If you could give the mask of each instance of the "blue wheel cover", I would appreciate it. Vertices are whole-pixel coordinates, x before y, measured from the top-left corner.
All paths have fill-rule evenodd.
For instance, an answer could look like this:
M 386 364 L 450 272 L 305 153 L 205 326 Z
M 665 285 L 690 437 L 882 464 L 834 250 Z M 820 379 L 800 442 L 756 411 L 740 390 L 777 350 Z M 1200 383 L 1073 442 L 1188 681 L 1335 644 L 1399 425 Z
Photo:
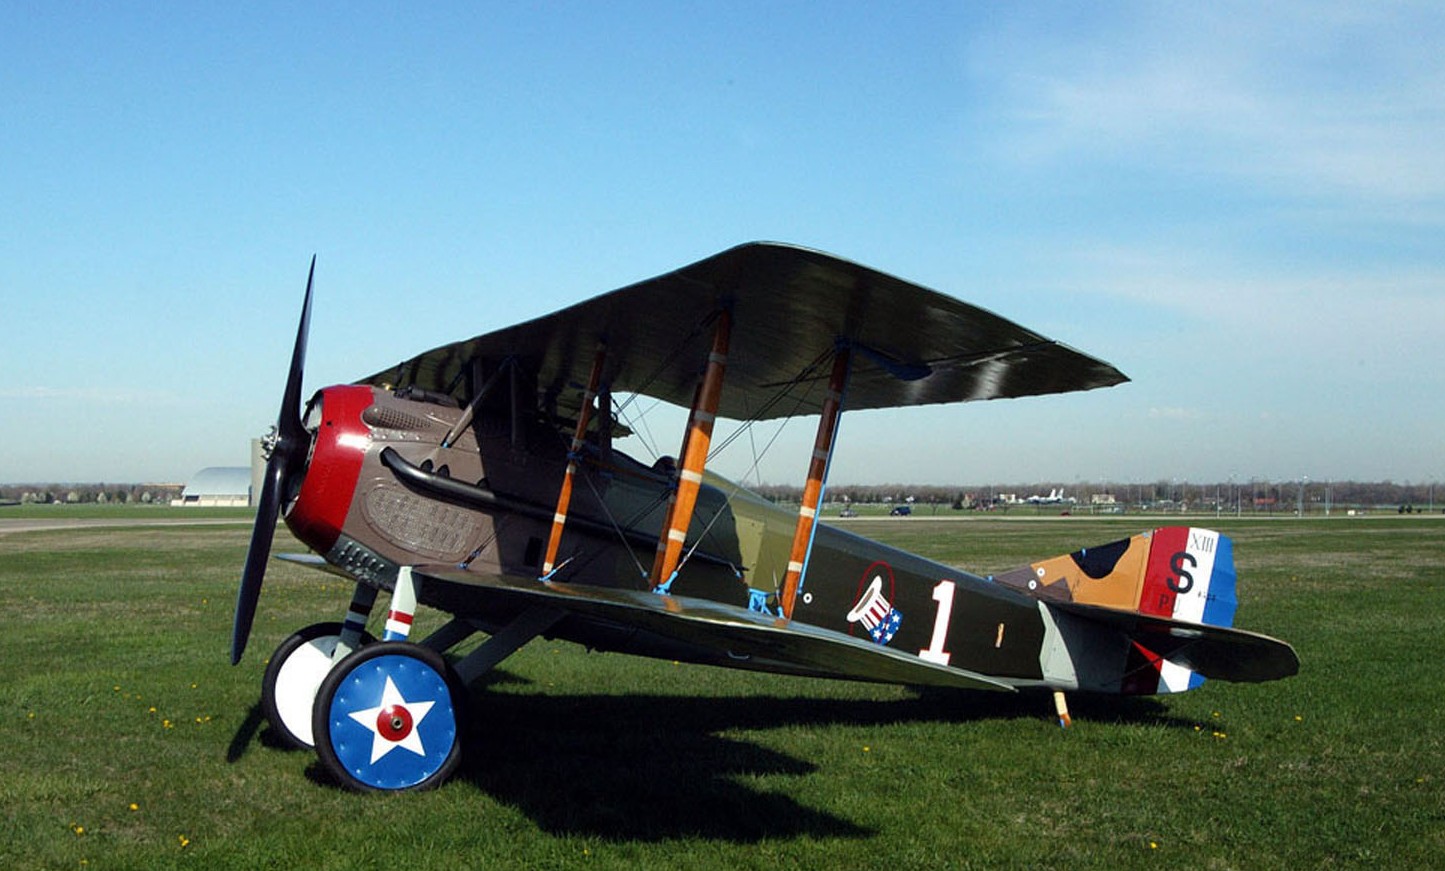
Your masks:
M 424 661 L 405 655 L 381 655 L 363 662 L 346 675 L 334 693 L 328 715 L 331 744 L 339 761 L 356 780 L 375 789 L 404 789 L 418 784 L 440 771 L 457 743 L 457 720 L 449 687 L 444 677 Z

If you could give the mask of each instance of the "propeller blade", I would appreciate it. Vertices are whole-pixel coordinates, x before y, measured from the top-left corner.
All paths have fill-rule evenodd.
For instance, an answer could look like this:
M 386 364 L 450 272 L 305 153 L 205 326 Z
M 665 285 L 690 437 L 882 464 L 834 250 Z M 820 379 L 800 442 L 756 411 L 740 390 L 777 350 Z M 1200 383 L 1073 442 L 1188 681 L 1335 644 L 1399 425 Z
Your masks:
M 256 518 L 242 574 L 234 618 L 231 648 L 231 665 L 238 664 L 244 652 L 252 625 L 278 516 L 282 478 L 284 474 L 280 457 L 273 454 L 266 471 Z
M 283 441 L 304 440 L 305 436 L 301 418 L 301 403 L 302 377 L 306 352 L 312 301 L 312 293 L 316 258 L 314 254 L 310 266 L 301 317 L 294 346 L 288 378 L 278 419 L 278 434 Z
M 274 444 L 268 461 L 255 521 L 238 592 L 231 647 L 231 663 L 236 665 L 243 655 L 253 622 L 283 496 L 289 491 L 287 479 L 297 471 L 295 460 L 306 448 L 307 437 L 301 417 L 301 392 L 316 259 L 313 255 L 308 276 L 307 287 L 286 385 L 276 427 Z

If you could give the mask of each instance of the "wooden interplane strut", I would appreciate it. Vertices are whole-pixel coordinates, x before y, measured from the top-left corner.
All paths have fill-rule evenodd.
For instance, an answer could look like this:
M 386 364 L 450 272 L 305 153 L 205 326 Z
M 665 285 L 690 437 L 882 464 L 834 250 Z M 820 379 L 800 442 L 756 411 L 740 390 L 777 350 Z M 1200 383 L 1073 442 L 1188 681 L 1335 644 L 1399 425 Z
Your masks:
M 813 452 L 810 461 L 787 568 L 781 592 L 781 604 L 784 617 L 791 618 L 796 598 L 801 586 L 826 481 L 827 472 L 843 407 L 843 397 L 851 362 L 851 348 L 842 345 L 836 350 L 827 393 L 824 401 Z
M 542 570 L 544 576 L 550 574 L 554 569 L 571 500 L 574 479 L 602 372 L 606 357 L 606 346 L 599 343 L 577 420 L 573 438 L 569 449 L 568 460 L 558 498 L 550 535 L 545 554 Z M 607 418 L 604 414 L 603 424 L 607 424 Z
M 731 329 L 731 313 L 725 309 L 718 314 L 712 346 L 702 381 L 696 393 L 683 443 L 682 461 L 677 473 L 676 484 L 659 539 L 653 568 L 648 581 L 653 590 L 668 583 L 678 567 L 703 476 L 726 368 Z

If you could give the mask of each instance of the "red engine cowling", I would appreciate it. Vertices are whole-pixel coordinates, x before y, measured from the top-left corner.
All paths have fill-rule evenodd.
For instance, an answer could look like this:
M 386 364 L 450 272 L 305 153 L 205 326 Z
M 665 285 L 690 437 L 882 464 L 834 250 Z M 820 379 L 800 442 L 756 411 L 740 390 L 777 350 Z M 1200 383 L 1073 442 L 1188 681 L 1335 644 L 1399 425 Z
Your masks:
M 334 546 L 342 530 L 352 502 L 366 453 L 371 444 L 371 433 L 361 416 L 373 402 L 373 388 L 366 386 L 334 386 L 321 391 L 314 407 L 319 408 L 311 451 L 299 493 L 285 514 L 286 524 L 300 540 L 324 555 Z

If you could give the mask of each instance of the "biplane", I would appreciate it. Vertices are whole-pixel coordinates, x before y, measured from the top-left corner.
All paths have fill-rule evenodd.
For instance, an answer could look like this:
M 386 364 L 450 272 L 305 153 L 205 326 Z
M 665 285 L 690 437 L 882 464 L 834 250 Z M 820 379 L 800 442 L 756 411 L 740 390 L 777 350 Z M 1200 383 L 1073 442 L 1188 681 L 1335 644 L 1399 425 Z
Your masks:
M 363 791 L 435 787 L 455 770 L 463 751 L 470 688 L 520 647 L 539 637 L 566 639 L 592 649 L 764 672 L 976 690 L 1052 692 L 1061 724 L 1069 721 L 1064 691 L 1149 695 L 1187 690 L 1207 678 L 1260 682 L 1294 674 L 1299 662 L 1287 643 L 1230 627 L 1237 601 L 1230 539 L 1200 527 L 1158 529 L 986 578 L 818 522 L 842 412 L 1087 390 L 1128 380 L 1109 364 L 957 299 L 821 252 L 780 244 L 754 242 L 530 321 L 432 350 L 354 383 L 323 388 L 302 407 L 301 386 L 315 270 L 313 259 L 277 426 L 265 442 L 266 474 L 238 595 L 230 658 L 239 663 L 251 629 L 278 515 L 312 554 L 285 557 L 345 577 L 355 589 L 342 619 L 304 627 L 279 644 L 264 672 L 261 709 L 281 741 L 314 748 L 324 768 L 344 786 Z M 708 470 L 716 419 L 752 422 L 817 415 L 815 447 L 797 462 L 804 485 L 800 507 L 784 510 Z M 690 410 L 677 455 L 644 463 L 616 447 L 635 397 L 652 397 Z M 425 639 L 410 636 L 420 606 L 440 609 L 450 618 Z M 381 592 L 390 594 L 379 640 L 366 627 Z

